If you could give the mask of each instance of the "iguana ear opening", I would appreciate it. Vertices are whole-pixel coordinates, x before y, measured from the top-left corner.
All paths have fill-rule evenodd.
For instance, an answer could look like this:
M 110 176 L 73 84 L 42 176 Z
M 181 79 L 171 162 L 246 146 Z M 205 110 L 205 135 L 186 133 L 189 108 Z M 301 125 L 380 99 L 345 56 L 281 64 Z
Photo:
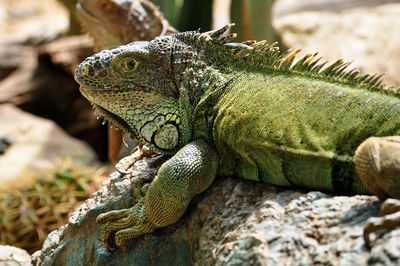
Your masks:
M 187 114 L 182 110 L 174 106 L 169 108 L 159 109 L 157 114 L 155 110 L 152 114 L 145 116 L 145 120 L 142 120 L 137 126 L 139 137 L 147 146 L 165 154 L 173 154 L 190 141 L 191 135 L 191 131 L 189 127 Z

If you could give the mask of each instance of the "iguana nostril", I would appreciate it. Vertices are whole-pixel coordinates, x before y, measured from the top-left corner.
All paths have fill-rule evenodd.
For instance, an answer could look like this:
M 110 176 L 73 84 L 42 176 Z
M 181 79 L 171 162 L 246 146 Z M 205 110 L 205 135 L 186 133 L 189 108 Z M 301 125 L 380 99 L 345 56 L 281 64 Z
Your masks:
M 94 64 L 94 69 L 97 70 L 101 70 L 102 68 L 102 64 L 98 61 L 97 60 Z
M 78 67 L 78 69 L 77 74 L 81 76 L 84 76 L 88 75 L 89 71 L 89 66 L 87 65 L 82 65 Z

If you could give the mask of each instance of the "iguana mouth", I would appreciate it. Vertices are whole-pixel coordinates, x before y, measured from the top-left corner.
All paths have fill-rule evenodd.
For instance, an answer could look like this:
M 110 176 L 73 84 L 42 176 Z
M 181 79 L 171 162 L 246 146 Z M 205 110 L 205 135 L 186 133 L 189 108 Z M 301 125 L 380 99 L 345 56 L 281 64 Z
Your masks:
M 78 14 L 85 16 L 85 17 L 90 19 L 94 21 L 95 22 L 99 22 L 99 20 L 97 16 L 96 16 L 88 10 L 80 3 L 78 2 L 76 7 L 80 12 Z
M 106 109 L 94 103 L 92 103 L 93 108 L 107 121 L 110 123 L 110 126 L 114 126 L 116 128 L 122 129 L 123 131 L 128 133 L 131 134 L 131 138 L 137 139 L 137 137 L 130 127 L 122 118 L 117 115 L 112 113 Z
M 114 126 L 116 129 L 120 129 L 130 134 L 131 139 L 136 139 L 138 140 L 137 134 L 132 129 L 126 121 L 119 116 L 111 112 L 97 104 L 93 102 L 88 99 L 92 106 L 98 114 L 98 118 L 99 120 L 100 116 L 104 118 L 103 124 L 102 122 L 103 126 L 107 120 L 110 124 L 110 127 Z M 84 92 L 90 90 L 90 88 L 86 86 L 82 85 L 80 85 L 80 91 L 82 95 L 86 98 L 88 97 L 86 92 Z

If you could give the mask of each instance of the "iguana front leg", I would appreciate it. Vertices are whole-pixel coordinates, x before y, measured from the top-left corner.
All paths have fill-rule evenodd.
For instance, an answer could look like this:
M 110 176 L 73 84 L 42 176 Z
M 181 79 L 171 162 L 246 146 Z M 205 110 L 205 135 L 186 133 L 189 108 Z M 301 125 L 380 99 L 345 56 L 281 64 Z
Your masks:
M 152 232 L 157 228 L 166 226 L 176 222 L 184 213 L 191 199 L 197 194 L 201 193 L 210 186 L 216 176 L 218 161 L 218 156 L 216 151 L 203 140 L 197 140 L 186 145 L 171 158 L 161 166 L 155 178 L 150 185 L 148 190 L 144 197 L 138 199 L 138 203 L 131 208 L 117 211 L 112 211 L 98 216 L 97 222 L 106 224 L 102 230 L 100 237 L 109 250 L 114 249 L 109 243 L 109 239 L 113 232 L 116 232 L 115 237 L 116 246 L 122 245 L 130 239 L 138 237 L 146 233 Z
M 367 244 L 370 245 L 370 234 L 382 229 L 391 229 L 400 225 L 400 140 L 400 136 L 395 136 L 391 137 L 372 137 L 363 142 L 358 148 L 355 153 L 355 165 L 360 178 L 370 191 L 382 199 L 390 197 L 396 199 L 389 199 L 384 202 L 381 207 L 381 213 L 386 216 L 370 218 L 366 223 L 364 227 L 364 237 Z

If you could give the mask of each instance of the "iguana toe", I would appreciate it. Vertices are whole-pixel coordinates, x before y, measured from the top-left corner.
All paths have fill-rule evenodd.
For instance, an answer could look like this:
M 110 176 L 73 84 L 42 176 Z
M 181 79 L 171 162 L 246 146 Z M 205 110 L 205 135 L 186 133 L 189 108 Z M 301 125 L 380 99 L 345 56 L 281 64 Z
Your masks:
M 101 214 L 97 217 L 96 222 L 101 224 L 108 223 L 106 222 L 117 220 L 126 217 L 128 209 L 124 209 L 120 210 L 115 210 L 105 213 Z
M 134 149 L 132 154 L 121 159 L 115 166 L 116 170 L 120 173 L 124 175 L 128 174 L 132 172 L 132 167 L 134 163 L 140 160 L 145 157 L 150 157 L 156 154 L 156 153 L 152 151 L 147 148 L 144 148 L 140 146 L 138 146 Z
M 390 199 L 385 200 L 385 201 L 381 206 L 381 213 L 382 215 L 386 215 L 395 213 L 400 212 L 400 200 L 398 199 L 388 198 Z
M 149 222 L 144 222 L 143 220 L 143 222 L 129 228 L 122 230 L 118 231 L 115 236 L 115 241 L 118 246 L 120 246 L 124 244 L 129 240 L 135 238 L 136 238 L 146 233 L 149 233 L 155 230 L 156 228 L 152 226 L 153 225 Z
M 400 200 L 394 199 L 388 199 L 382 204 L 381 209 L 382 217 L 373 217 L 368 219 L 364 226 L 364 238 L 367 245 L 369 246 L 371 245 L 370 234 L 378 231 L 383 229 L 388 230 L 392 229 L 400 225 Z
M 116 211 L 112 211 L 102 214 L 97 217 L 96 221 L 101 224 L 105 224 L 105 225 L 101 232 L 101 239 L 104 244 L 108 249 L 112 251 L 115 249 L 112 244 L 113 242 L 111 238 L 115 232 L 115 242 L 117 246 L 121 246 L 128 240 L 133 238 L 138 237 L 143 234 L 152 232 L 157 228 L 147 218 L 144 203 L 144 199 L 141 199 L 136 205 L 130 208 Z
M 120 173 L 124 175 L 128 174 L 132 172 L 131 168 L 135 162 L 139 160 L 143 157 L 142 154 L 141 150 L 137 145 L 133 151 L 133 153 L 132 154 L 121 159 L 115 166 L 116 170 Z

